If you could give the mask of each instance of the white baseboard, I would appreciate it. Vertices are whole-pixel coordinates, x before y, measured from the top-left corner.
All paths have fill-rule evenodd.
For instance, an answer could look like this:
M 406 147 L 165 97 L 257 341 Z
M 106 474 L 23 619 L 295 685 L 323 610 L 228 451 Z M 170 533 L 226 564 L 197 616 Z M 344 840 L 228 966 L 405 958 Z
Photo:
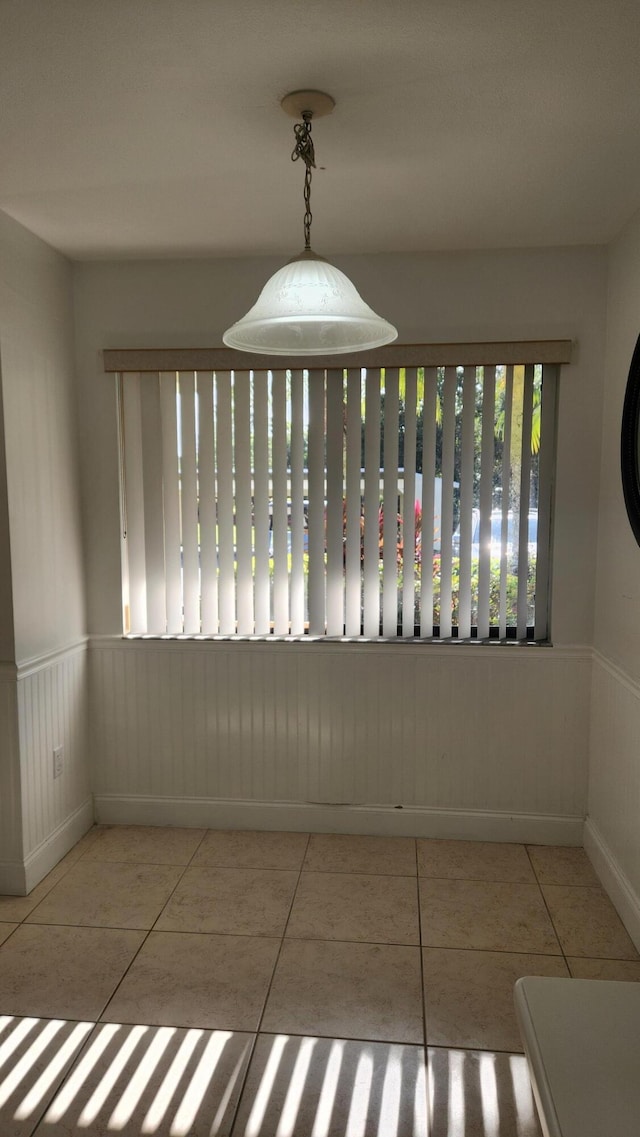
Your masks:
M 23 862 L 11 862 L 5 861 L 0 863 L 0 894 L 4 895 L 19 896 L 23 896 L 27 894 L 25 866 Z
M 68 817 L 24 860 L 24 882 L 22 895 L 29 893 L 80 839 L 94 823 L 94 812 L 93 799 L 90 797 Z
M 409 836 L 541 844 L 582 845 L 583 821 L 581 817 L 402 807 L 333 805 L 302 803 L 112 795 L 95 795 L 95 821 L 105 824 L 129 824 L 198 827 L 224 829 L 246 829 Z
M 587 817 L 584 828 L 584 847 L 604 888 L 617 910 L 636 948 L 640 951 L 640 899 L 593 821 Z

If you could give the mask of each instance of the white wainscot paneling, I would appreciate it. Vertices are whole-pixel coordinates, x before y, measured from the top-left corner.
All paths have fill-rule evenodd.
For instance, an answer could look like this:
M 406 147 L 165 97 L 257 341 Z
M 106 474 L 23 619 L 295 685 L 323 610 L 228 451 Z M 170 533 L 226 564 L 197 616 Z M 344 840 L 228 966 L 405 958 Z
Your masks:
M 98 820 L 116 822 L 233 825 L 261 828 L 322 828 L 367 832 L 397 832 L 580 844 L 585 810 L 591 658 L 588 650 L 384 644 L 127 641 L 104 637 L 91 641 L 93 786 Z
M 93 806 L 90 790 L 87 748 L 88 704 L 88 655 L 86 641 L 73 647 L 21 665 L 18 671 L 17 687 L 22 795 L 23 850 L 27 891 L 47 873 L 93 823 Z M 53 777 L 53 749 L 59 746 L 63 747 L 63 770 L 61 776 Z
M 640 949 L 640 686 L 602 655 L 595 653 L 593 668 L 588 816 L 585 828 L 585 847 L 638 948 Z
M 16 683 L 16 666 L 1 663 L 0 668 L 0 892 L 19 892 L 24 890 L 24 870 L 22 860 L 22 828 L 19 804 L 20 798 L 20 777 Z

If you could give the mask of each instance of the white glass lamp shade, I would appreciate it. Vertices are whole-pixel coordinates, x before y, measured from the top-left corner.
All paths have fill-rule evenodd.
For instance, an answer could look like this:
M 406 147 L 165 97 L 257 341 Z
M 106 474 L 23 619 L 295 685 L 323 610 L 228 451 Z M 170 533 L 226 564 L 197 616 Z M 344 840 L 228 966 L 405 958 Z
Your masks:
M 397 338 L 397 330 L 373 311 L 362 299 L 351 281 L 339 270 L 310 250 L 306 250 L 272 275 L 266 283 L 255 304 L 244 317 L 224 333 L 223 341 L 227 346 L 243 351 L 268 355 L 305 356 L 339 354 L 375 348 L 391 342 Z

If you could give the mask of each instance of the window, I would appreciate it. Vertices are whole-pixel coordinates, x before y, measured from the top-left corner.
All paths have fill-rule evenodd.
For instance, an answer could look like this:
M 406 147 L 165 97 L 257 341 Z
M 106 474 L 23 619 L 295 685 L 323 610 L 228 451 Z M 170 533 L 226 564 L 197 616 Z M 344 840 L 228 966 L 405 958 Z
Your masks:
M 435 349 L 397 346 L 375 354 L 389 357 L 389 362 L 349 361 L 347 367 L 269 367 L 257 356 L 241 365 L 142 371 L 119 368 L 124 632 L 133 634 L 545 640 L 548 635 L 549 568 L 557 363 L 567 358 L 569 344 L 531 345 L 522 364 L 523 345 L 476 345 L 479 359 L 492 347 L 490 362 L 473 363 L 472 344 L 448 348 L 445 354 L 462 362 L 431 362 Z M 160 353 L 110 353 L 112 367 L 120 358 Z

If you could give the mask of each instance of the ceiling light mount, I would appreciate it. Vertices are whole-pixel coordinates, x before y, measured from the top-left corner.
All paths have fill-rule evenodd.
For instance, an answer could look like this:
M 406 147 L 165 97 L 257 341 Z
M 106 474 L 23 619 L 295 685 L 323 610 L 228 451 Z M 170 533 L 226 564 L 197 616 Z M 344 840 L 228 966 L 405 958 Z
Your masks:
M 335 100 L 329 94 L 316 90 L 298 90 L 288 94 L 282 99 L 280 104 L 285 113 L 297 119 L 302 119 L 307 115 L 316 119 L 331 114 L 335 107 Z
M 304 188 L 304 250 L 268 280 L 255 304 L 245 316 L 223 334 L 223 343 L 242 351 L 268 355 L 306 356 L 340 354 L 382 346 L 398 338 L 396 329 L 372 310 L 362 299 L 352 283 L 342 272 L 314 253 L 310 245 L 312 171 L 315 167 L 315 154 L 311 131 L 313 117 L 325 117 L 333 111 L 336 103 L 330 95 L 316 90 L 298 90 L 286 95 L 280 103 L 286 113 L 300 120 L 294 127 L 295 144 L 291 157 L 294 162 L 301 159 L 305 167 Z

